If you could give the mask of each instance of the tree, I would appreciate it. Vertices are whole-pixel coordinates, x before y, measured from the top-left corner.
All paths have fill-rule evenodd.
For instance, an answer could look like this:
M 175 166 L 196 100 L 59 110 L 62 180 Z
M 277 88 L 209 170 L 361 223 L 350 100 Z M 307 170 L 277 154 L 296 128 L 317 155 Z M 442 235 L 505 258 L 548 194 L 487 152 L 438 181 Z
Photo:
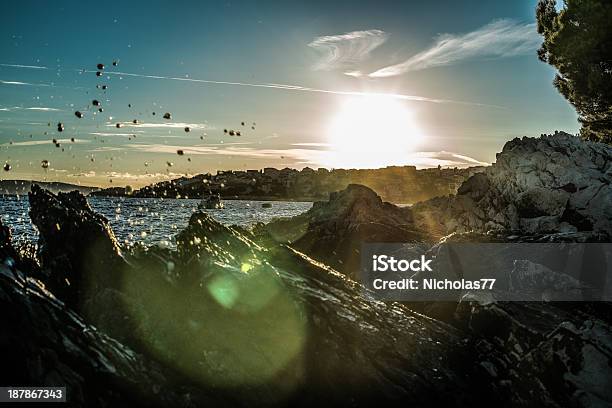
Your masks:
M 581 136 L 585 139 L 612 143 L 612 0 L 564 0 L 564 7 L 557 12 L 555 0 L 540 0 L 536 9 L 538 31 L 545 39 L 538 53 L 538 57 L 556 68 L 558 72 L 553 82 L 558 91 L 576 108 L 581 126 Z

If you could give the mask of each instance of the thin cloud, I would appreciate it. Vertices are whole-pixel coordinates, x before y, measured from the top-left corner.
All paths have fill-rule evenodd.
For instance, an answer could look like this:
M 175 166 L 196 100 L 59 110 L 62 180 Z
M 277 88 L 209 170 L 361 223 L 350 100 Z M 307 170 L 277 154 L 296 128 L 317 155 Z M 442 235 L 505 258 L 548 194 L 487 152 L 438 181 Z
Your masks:
M 177 146 L 162 144 L 132 144 L 122 146 L 127 149 L 131 149 L 149 153 L 155 153 L 176 154 L 176 150 L 183 150 L 184 154 L 203 155 L 237 156 L 255 158 L 278 158 L 282 156 L 294 158 L 299 158 L 308 156 L 309 152 L 317 152 L 317 151 L 305 149 L 262 149 L 258 148 L 225 146 L 220 144 L 203 146 Z
M 102 152 L 117 151 L 122 151 L 126 150 L 120 147 L 102 146 L 92 149 L 86 151 L 92 153 Z
M 184 128 L 188 127 L 192 130 L 209 130 L 215 129 L 207 124 L 201 123 L 182 123 L 178 122 L 160 123 L 141 123 L 135 124 L 132 122 L 119 122 L 122 127 L 131 128 L 167 129 L 168 128 Z M 109 127 L 116 127 L 116 123 L 107 123 L 106 126 Z
M 118 133 L 98 132 L 91 132 L 90 135 L 97 136 L 115 136 L 130 137 L 135 135 L 133 134 L 137 132 L 127 133 Z M 141 133 L 143 132 L 139 132 L 137 133 Z
M 442 151 L 425 151 L 423 152 L 416 152 L 409 155 L 409 159 L 410 163 L 418 167 L 434 167 L 439 165 L 445 167 L 459 167 L 482 166 L 489 166 L 491 163 L 484 162 L 468 156 L 452 152 Z
M 372 51 L 384 43 L 387 39 L 387 34 L 382 30 L 372 30 L 355 31 L 339 35 L 325 36 L 321 36 L 314 39 L 308 46 L 318 51 L 322 56 L 321 60 L 314 66 L 314 70 L 330 70 L 351 68 L 361 61 L 367 59 Z
M 17 68 L 36 69 L 44 69 L 42 70 L 48 69 L 47 67 L 43 66 L 28 65 L 16 64 L 12 64 L 0 63 L 0 66 L 4 67 Z
M 9 112 L 17 111 L 22 110 L 34 111 L 51 112 L 62 111 L 61 109 L 48 107 L 24 107 L 14 106 L 12 107 L 4 107 L 0 108 L 0 111 Z
M 101 172 L 89 171 L 78 173 L 68 174 L 67 177 L 86 178 L 110 178 L 117 179 L 138 180 L 149 179 L 172 178 L 176 178 L 185 176 L 189 177 L 193 176 L 192 174 L 178 173 L 173 172 L 161 173 L 146 173 L 140 174 L 125 172 Z
M 49 140 L 32 140 L 34 141 L 29 141 L 6 143 L 0 145 L 1 146 L 30 146 L 45 145 L 47 144 L 52 146 L 52 142 Z M 70 139 L 58 139 L 57 142 L 60 143 L 65 143 L 69 144 L 76 143 L 90 143 L 90 140 L 78 139 L 74 139 L 74 141 Z
M 423 97 L 423 96 L 392 93 L 379 93 L 333 90 L 307 87 L 296 85 L 269 83 L 253 83 L 229 81 L 220 81 L 190 78 L 140 74 L 124 72 L 105 72 L 105 75 L 116 75 L 130 77 L 179 81 L 216 85 L 223 85 L 273 89 L 298 92 L 320 93 L 336 95 L 359 96 L 383 96 L 397 99 L 420 102 L 425 102 L 443 104 L 455 104 L 501 108 L 500 106 L 484 104 L 475 102 Z M 17 81 L 12 81 L 0 80 L 0 84 L 10 85 L 33 86 L 40 86 L 49 87 L 54 85 L 48 84 L 39 84 Z M 47 67 L 10 64 L 0 64 L 1 65 L 23 68 L 40 69 L 48 69 Z M 362 76 L 362 73 L 358 71 L 348 71 L 344 74 L 354 76 Z M 93 73 L 97 71 L 80 70 L 75 70 L 81 72 Z M 368 30 L 367 32 L 376 32 L 385 33 L 379 30 Z M 368 53 L 376 47 L 370 47 Z M 78 87 L 72 89 L 83 89 Z
M 0 80 L 0 84 L 9 85 L 29 86 L 40 86 L 47 87 L 52 85 L 47 84 L 43 84 L 37 83 L 39 84 L 25 82 L 17 81 L 12 81 Z
M 319 166 L 334 162 L 336 153 L 331 150 L 300 148 L 278 149 L 260 149 L 247 147 L 197 146 L 176 146 L 161 144 L 130 144 L 122 147 L 148 153 L 176 154 L 176 150 L 182 150 L 187 155 L 215 155 L 241 157 L 260 159 L 280 159 L 293 160 L 297 163 Z M 403 165 L 414 165 L 419 168 L 434 167 L 439 165 L 447 167 L 487 166 L 491 164 L 462 154 L 444 151 L 422 151 L 407 154 Z M 322 147 L 326 144 L 306 144 L 293 144 L 300 146 Z
M 328 143 L 314 142 L 304 142 L 302 143 L 295 143 L 291 144 L 292 146 L 311 147 L 327 147 L 332 146 Z
M 399 75 L 407 72 L 421 70 L 433 67 L 449 65 L 468 59 L 480 57 L 492 57 L 501 58 L 527 54 L 535 52 L 541 42 L 540 38 L 537 32 L 535 23 L 525 24 L 506 19 L 502 19 L 490 23 L 474 31 L 460 35 L 443 34 L 439 36 L 433 46 L 413 56 L 404 62 L 386 67 L 369 74 L 370 77 L 386 77 Z
M 57 108 L 43 107 L 28 107 L 23 109 L 26 109 L 24 110 L 36 111 L 53 112 L 62 111 L 62 110 Z
M 357 91 L 341 91 L 313 88 L 305 87 L 297 85 L 291 85 L 268 83 L 248 83 L 240 82 L 218 81 L 190 78 L 160 76 L 121 72 L 105 72 L 106 75 L 116 75 L 130 77 L 179 81 L 218 85 L 225 85 L 274 89 L 298 92 L 324 93 L 326 94 L 356 96 L 380 96 L 404 100 L 445 104 L 446 103 L 500 108 L 499 106 L 477 103 L 473 102 L 430 98 L 420 96 L 412 95 L 389 93 L 355 92 Z M 85 71 L 91 73 L 97 71 Z

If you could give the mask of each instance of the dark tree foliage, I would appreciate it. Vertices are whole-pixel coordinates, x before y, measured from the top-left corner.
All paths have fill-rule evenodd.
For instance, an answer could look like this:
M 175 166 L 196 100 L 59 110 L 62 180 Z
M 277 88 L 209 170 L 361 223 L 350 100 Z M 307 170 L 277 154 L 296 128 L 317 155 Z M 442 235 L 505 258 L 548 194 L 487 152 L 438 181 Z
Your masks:
M 544 42 L 538 52 L 539 59 L 555 67 L 558 71 L 553 83 L 562 95 L 576 108 L 582 128 L 580 135 L 586 139 L 612 143 L 612 0 L 564 0 L 564 7 L 558 12 L 555 7 L 555 0 L 540 0 L 536 8 L 538 32 L 544 37 Z

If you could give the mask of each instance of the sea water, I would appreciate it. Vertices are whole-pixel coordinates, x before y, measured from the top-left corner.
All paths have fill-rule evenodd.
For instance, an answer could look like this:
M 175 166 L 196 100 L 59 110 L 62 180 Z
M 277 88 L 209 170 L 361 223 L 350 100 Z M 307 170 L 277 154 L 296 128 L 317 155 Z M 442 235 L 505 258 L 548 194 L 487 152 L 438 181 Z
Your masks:
M 94 210 L 108 219 L 117 239 L 122 243 L 129 244 L 140 242 L 147 244 L 166 244 L 174 247 L 174 236 L 187 226 L 190 216 L 197 211 L 200 200 L 191 199 L 128 198 L 106 197 L 87 197 L 88 202 Z M 262 208 L 264 201 L 226 200 L 224 209 L 202 209 L 223 224 L 230 225 L 248 226 L 258 222 L 266 223 L 277 217 L 291 217 L 307 211 L 312 206 L 311 202 L 272 201 L 269 208 Z M 35 243 L 38 238 L 38 233 L 35 227 L 31 224 L 28 212 L 29 206 L 27 196 L 0 196 L 0 217 L 3 224 L 11 228 L 14 243 L 29 241 Z

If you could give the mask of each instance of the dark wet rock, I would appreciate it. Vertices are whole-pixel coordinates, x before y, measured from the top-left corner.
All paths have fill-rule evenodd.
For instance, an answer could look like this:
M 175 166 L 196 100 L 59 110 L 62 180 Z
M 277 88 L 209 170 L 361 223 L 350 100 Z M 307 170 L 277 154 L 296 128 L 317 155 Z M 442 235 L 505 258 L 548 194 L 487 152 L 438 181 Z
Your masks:
M 577 406 L 581 407 L 608 406 L 612 400 L 609 384 L 612 380 L 612 331 L 609 324 L 612 313 L 610 305 L 602 302 L 597 304 L 564 302 L 555 304 L 521 302 L 484 304 L 466 299 L 458 307 L 456 316 L 459 322 L 479 340 L 474 357 L 481 362 L 482 370 L 498 393 L 512 406 Z
M 169 120 L 172 118 L 171 113 L 167 112 L 165 114 L 164 112 L 163 118 Z
M 81 317 L 69 309 L 49 291 L 41 281 L 26 276 L 19 270 L 7 265 L 4 255 L 0 254 L 0 316 L 3 326 L 0 336 L 0 357 L 3 362 L 0 378 L 1 384 L 19 384 L 23 386 L 66 386 L 69 406 L 82 407 L 133 406 L 138 407 L 156 406 L 161 407 L 224 405 L 223 399 L 213 397 L 204 389 L 197 389 L 190 384 L 182 385 L 176 383 L 176 376 L 158 363 L 137 353 L 84 322 Z
M 12 245 L 11 240 L 11 231 L 9 227 L 2 224 L 2 220 L 0 218 L 0 259 L 6 262 L 11 266 L 13 265 L 18 256 L 15 250 Z
M 414 227 L 411 209 L 398 207 L 384 201 L 370 188 L 361 185 L 351 184 L 344 190 L 330 194 L 328 202 L 316 202 L 310 210 L 303 214 L 287 220 L 280 220 L 270 223 L 265 229 L 280 242 L 288 242 L 293 247 L 351 276 L 356 276 L 356 272 L 359 268 L 361 244 L 365 242 L 415 242 L 425 240 L 428 236 Z
M 83 195 L 78 192 L 53 194 L 33 184 L 29 196 L 31 221 L 39 231 L 39 256 L 46 276 L 45 283 L 55 295 L 77 310 L 81 310 L 92 295 L 104 288 L 116 287 L 126 266 L 117 242 L 107 220 L 102 216 L 94 212 L 88 204 Z
M 413 406 L 595 406 L 610 402 L 610 327 L 612 314 L 608 306 L 591 304 L 489 303 L 465 296 L 451 317 L 455 327 L 414 312 L 402 304 L 378 302 L 360 284 L 300 251 L 277 243 L 270 229 L 261 234 L 221 224 L 205 213 L 193 214 L 186 229 L 177 235 L 177 249 L 138 246 L 123 257 L 104 218 L 94 214 L 81 195 L 69 194 L 54 196 L 35 187 L 31 195 L 33 219 L 41 232 L 41 258 L 44 269 L 57 262 L 56 270 L 76 271 L 80 253 L 88 251 L 86 237 L 99 237 L 105 243 L 97 256 L 108 260 L 103 271 L 122 270 L 120 285 L 113 279 L 99 286 L 89 301 L 113 307 L 97 308 L 93 319 L 102 331 L 113 333 L 119 325 L 135 334 L 121 338 L 138 352 L 129 362 L 153 366 L 144 373 L 161 373 L 158 382 L 167 398 L 174 398 L 189 382 L 192 405 L 200 406 L 206 398 L 246 406 L 273 404 L 309 407 L 324 400 L 327 405 L 364 406 L 410 402 Z M 296 220 L 283 221 L 285 226 L 304 225 L 303 234 L 290 245 L 297 247 L 302 239 L 306 249 L 327 259 L 346 247 L 341 242 L 360 242 L 362 230 L 379 239 L 407 240 L 423 238 L 413 228 L 410 209 L 389 205 L 364 186 L 351 186 Z M 505 233 L 487 234 L 473 232 L 453 235 L 446 240 L 505 242 L 527 239 L 549 241 L 604 239 L 605 234 L 592 232 L 561 233 L 519 238 Z M 128 401 L 136 395 L 151 395 L 149 377 L 132 381 Z M 28 342 L 35 351 L 56 340 L 29 335 Z M 88 338 L 88 330 L 81 330 L 67 343 L 79 345 Z M 80 365 L 75 374 L 95 380 L 87 365 Z M 39 330 L 30 322 L 8 332 L 28 335 L 18 330 Z M 22 313 L 33 309 L 11 299 L 9 303 Z M 167 372 L 177 375 L 169 390 L 165 389 Z M 74 367 L 70 358 L 58 353 L 62 366 Z M 330 249 L 325 250 L 314 241 L 317 233 Z M 115 354 L 103 348 L 106 361 L 114 362 Z M 59 304 L 55 313 L 75 315 Z M 85 397 L 97 397 L 96 390 L 84 389 Z M 52 227 L 60 221 L 64 239 Z M 3 281 L 0 274 L 0 302 L 4 302 Z M 51 306 L 34 296 L 45 311 Z M 55 322 L 54 317 L 43 316 L 42 322 Z M 22 291 L 22 296 L 33 296 L 34 291 Z M 144 378 L 138 369 L 132 378 Z M 109 339 L 114 346 L 125 347 Z
M 3 167 L 4 171 L 8 171 L 7 172 L 11 170 L 12 166 L 8 163 L 5 163 Z
M 415 220 L 421 228 L 440 231 L 442 235 L 452 232 L 500 230 L 510 230 L 524 235 L 561 232 L 594 231 L 612 235 L 612 148 L 608 145 L 584 141 L 568 134 L 560 132 L 553 136 L 515 139 L 507 143 L 492 166 L 466 180 L 459 189 L 456 196 L 430 200 L 414 206 Z
M 155 249 L 129 253 L 129 272 L 122 274 L 121 285 L 111 283 L 97 286 L 97 290 L 87 298 L 91 302 L 114 306 L 96 309 L 98 313 L 88 316 L 102 331 L 114 333 L 116 326 L 128 326 L 140 340 L 126 340 L 172 371 L 206 389 L 214 386 L 222 397 L 230 386 L 232 398 L 245 404 L 289 402 L 302 407 L 321 400 L 343 405 L 349 399 L 354 406 L 365 406 L 374 400 L 391 402 L 409 399 L 419 406 L 433 403 L 455 406 L 469 404 L 471 392 L 459 399 L 455 395 L 476 385 L 468 383 L 463 371 L 455 371 L 453 364 L 462 364 L 468 372 L 472 366 L 455 329 L 413 313 L 399 305 L 387 305 L 363 295 L 361 286 L 334 271 L 286 247 L 267 248 L 253 241 L 253 236 L 240 229 L 224 227 L 206 214 L 196 213 L 185 230 L 177 236 L 177 252 Z M 31 195 L 33 220 L 41 232 L 41 256 L 44 268 L 61 262 L 61 270 L 75 271 L 81 254 L 89 251 L 88 244 L 97 235 L 103 243 L 94 259 L 109 259 L 100 272 L 108 273 L 126 266 L 104 219 L 93 214 L 80 194 L 51 195 L 35 187 Z M 88 270 L 92 266 L 87 263 L 80 272 Z M 338 387 L 338 378 L 343 378 L 342 386 Z M 57 231 L 65 232 L 63 240 Z M 60 230 L 53 227 L 60 221 Z
M 448 406 L 464 406 L 473 403 L 470 391 L 458 399 L 457 393 L 474 388 L 465 375 L 473 366 L 456 330 L 449 326 L 413 313 L 397 304 L 388 305 L 363 295 L 362 287 L 331 269 L 315 262 L 304 255 L 282 246 L 267 248 L 255 242 L 246 231 L 221 225 L 206 214 L 196 213 L 185 230 L 177 236 L 177 253 L 161 249 L 139 250 L 131 253 L 129 257 L 132 267 L 120 287 L 105 286 L 92 296 L 105 299 L 127 316 L 131 327 L 140 338 L 139 348 L 171 370 L 193 381 L 205 390 L 214 387 L 219 398 L 231 391 L 232 400 L 246 405 L 280 403 L 306 407 L 317 401 L 343 405 L 350 399 L 352 406 L 367 406 L 374 401 L 395 402 L 410 400 L 416 405 L 442 404 Z M 78 196 L 44 197 L 49 205 L 63 209 L 49 214 L 48 219 L 60 220 L 77 207 L 84 212 L 82 228 L 93 228 L 87 224 L 105 225 L 92 217 Z M 112 331 L 114 326 L 127 324 L 116 311 L 99 309 L 100 313 L 95 319 L 102 331 Z M 34 190 L 35 202 L 44 201 L 39 197 L 43 192 Z M 465 371 L 454 369 L 460 363 Z M 481 393 L 479 398 L 494 398 Z
M 383 403 L 410 401 L 416 406 L 441 404 L 449 406 L 464 406 L 471 398 L 469 378 L 450 367 L 459 364 L 467 373 L 474 367 L 455 329 L 412 312 L 399 304 L 386 304 L 372 299 L 360 285 L 328 267 L 285 246 L 275 245 L 268 247 L 240 228 L 224 227 L 207 214 L 197 213 L 191 217 L 188 227 L 177 236 L 177 251 L 176 268 L 180 286 L 192 289 L 183 301 L 191 304 L 193 312 L 200 308 L 208 311 L 178 318 L 191 320 L 193 336 L 207 339 L 203 346 L 207 351 L 195 350 L 175 361 L 193 373 L 202 354 L 210 356 L 199 364 L 217 366 L 218 381 L 230 378 L 240 382 L 247 378 L 270 377 L 258 392 L 259 403 L 287 397 L 292 404 L 307 405 L 325 400 L 328 405 L 343 405 L 366 406 L 376 401 Z M 220 349 L 233 350 L 233 359 L 219 353 Z M 286 396 L 282 389 L 292 383 L 295 388 Z M 485 392 L 479 395 L 484 399 L 495 398 Z M 249 333 L 248 339 L 231 333 Z M 281 368 L 278 363 L 293 355 Z M 205 318 L 214 312 L 216 319 Z M 464 390 L 457 399 L 458 388 Z

